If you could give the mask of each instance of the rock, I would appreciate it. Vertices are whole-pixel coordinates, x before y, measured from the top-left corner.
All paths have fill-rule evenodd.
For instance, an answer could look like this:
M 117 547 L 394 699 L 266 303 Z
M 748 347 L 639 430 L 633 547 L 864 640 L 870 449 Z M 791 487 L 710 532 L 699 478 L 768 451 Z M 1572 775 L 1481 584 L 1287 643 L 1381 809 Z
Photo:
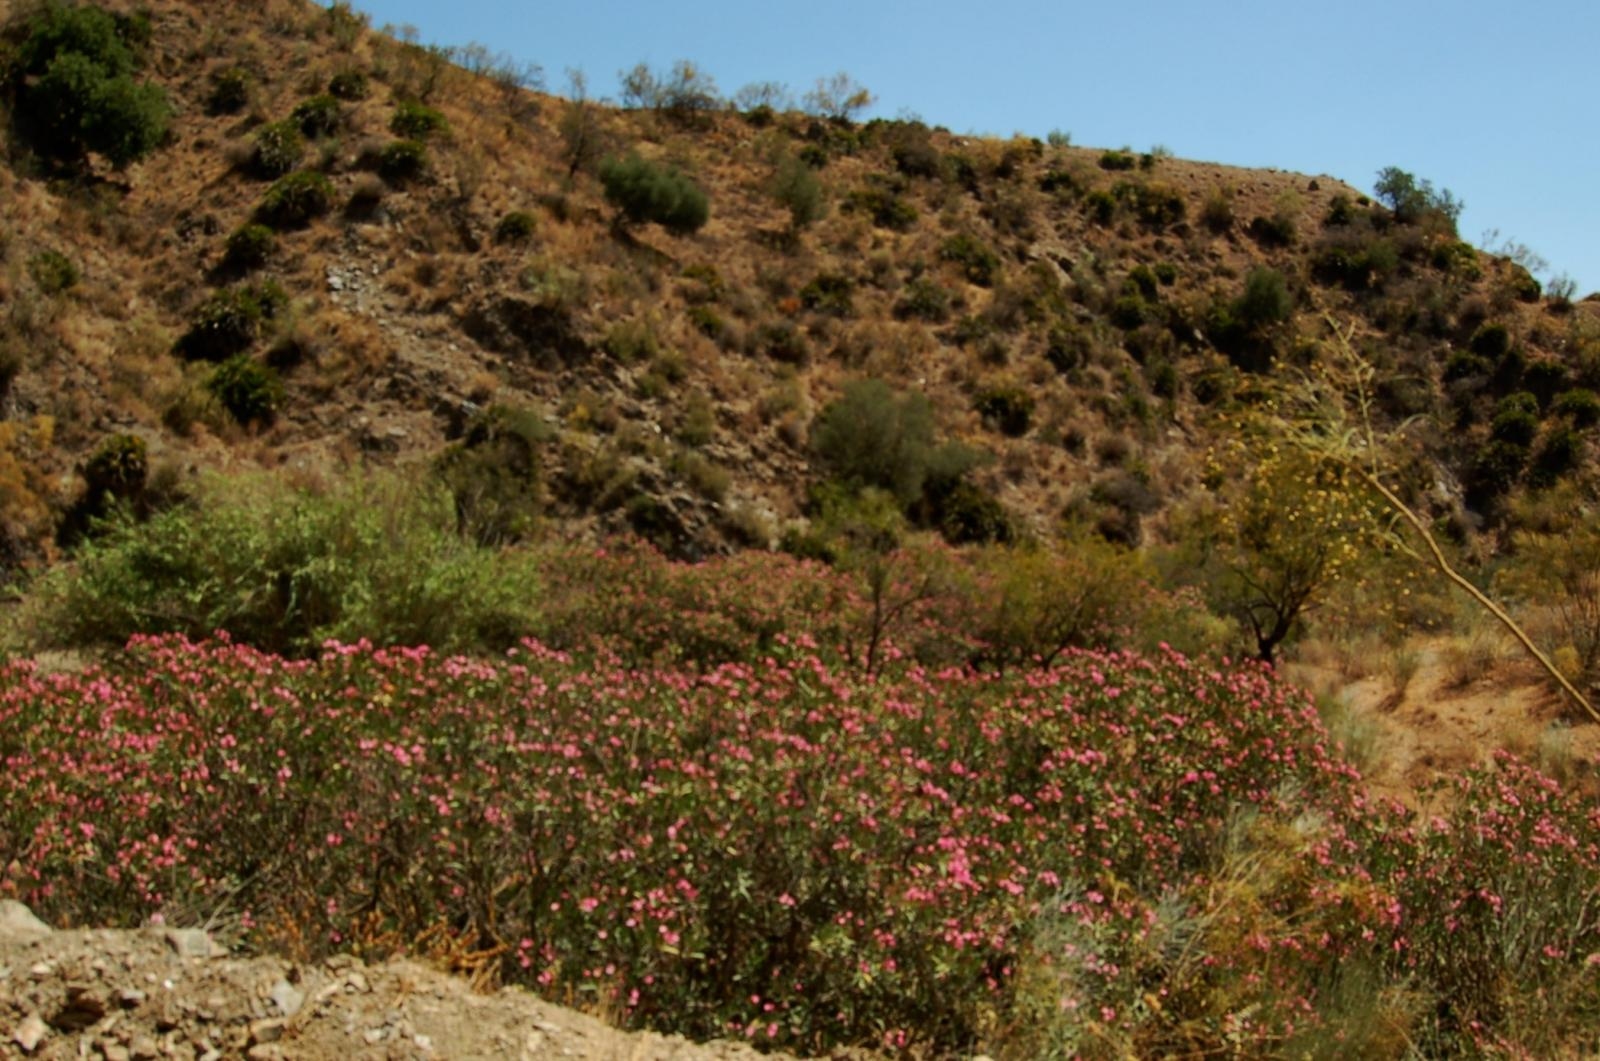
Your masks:
M 223 952 L 205 931 L 200 929 L 166 929 L 164 935 L 167 943 L 180 957 L 205 959 L 220 956 Z
M 305 1002 L 305 995 L 285 980 L 280 980 L 270 988 L 269 996 L 284 1017 L 292 1017 L 299 1012 Z
M 28 907 L 16 900 L 0 900 L 0 944 L 20 945 L 30 943 L 50 936 L 53 930 L 44 922 L 34 915 Z
M 50 1019 L 49 1023 L 58 1030 L 66 1032 L 81 1031 L 94 1025 L 105 1017 L 108 1009 L 107 1000 L 102 994 L 88 985 L 76 984 L 68 986 L 66 1002 Z
M 132 1061 L 130 1050 L 126 1047 L 118 1043 L 104 1043 L 99 1047 L 104 1061 Z
M 273 1043 L 281 1039 L 284 1033 L 286 1021 L 282 1019 L 268 1019 L 253 1022 L 250 1026 L 250 1043 L 255 1044 Z
M 161 1047 L 155 1039 L 146 1035 L 136 1035 L 129 1044 L 130 1061 L 159 1061 L 162 1055 Z
M 125 1009 L 135 1009 L 144 1002 L 147 996 L 144 992 L 129 988 L 125 988 L 118 991 L 116 997 L 119 1006 Z
M 36 1014 L 30 1013 L 20 1024 L 12 1035 L 12 1040 L 21 1048 L 24 1053 L 31 1053 L 48 1034 L 49 1030 L 48 1025 Z

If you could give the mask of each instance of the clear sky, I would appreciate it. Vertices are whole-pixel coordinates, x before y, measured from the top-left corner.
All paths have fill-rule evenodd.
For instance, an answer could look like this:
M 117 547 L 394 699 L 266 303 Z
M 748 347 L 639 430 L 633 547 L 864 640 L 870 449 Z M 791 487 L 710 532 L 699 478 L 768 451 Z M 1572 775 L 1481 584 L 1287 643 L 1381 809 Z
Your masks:
M 425 42 L 453 45 L 475 42 L 544 67 L 551 90 L 562 90 L 566 69 L 581 69 L 595 96 L 616 96 L 618 72 L 644 60 L 659 69 L 688 58 L 712 75 L 725 95 L 755 80 L 785 82 L 799 94 L 823 75 L 845 70 L 879 97 L 873 116 L 911 116 L 961 132 L 1036 135 L 1059 129 L 1084 146 L 1168 147 L 1179 157 L 1332 175 L 1370 192 L 1376 171 L 1393 164 L 1449 190 L 1466 203 L 1459 231 L 1475 244 L 1490 230 L 1531 248 L 1550 263 L 1540 279 L 1564 272 L 1577 282 L 1580 297 L 1600 284 L 1600 0 L 1553 0 L 1525 8 L 1508 0 L 1352 0 L 1335 6 L 1280 0 L 1098 0 L 975 0 L 762 2 L 758 0 L 587 0 L 551 5 L 485 0 L 354 0 L 376 25 L 414 25 Z

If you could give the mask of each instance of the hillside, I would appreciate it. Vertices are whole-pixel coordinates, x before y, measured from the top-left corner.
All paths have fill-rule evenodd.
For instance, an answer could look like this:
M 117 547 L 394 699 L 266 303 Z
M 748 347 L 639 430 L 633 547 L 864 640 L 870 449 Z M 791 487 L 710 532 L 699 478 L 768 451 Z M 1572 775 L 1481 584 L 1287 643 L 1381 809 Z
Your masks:
M 1427 416 L 1413 480 L 1440 479 L 1432 507 L 1474 528 L 1516 480 L 1472 487 L 1497 396 L 1531 388 L 1545 403 L 1596 375 L 1594 304 L 1543 301 L 1521 267 L 1456 242 L 1448 217 L 1429 211 L 1405 220 L 1338 180 L 1032 142 L 971 140 L 915 124 L 678 107 L 664 87 L 658 106 L 621 111 L 524 92 L 504 70 L 470 74 L 431 50 L 368 32 L 350 13 L 275 2 L 204 9 L 185 3 L 153 3 L 144 73 L 168 92 L 174 115 L 164 144 L 121 171 L 94 160 L 81 176 L 33 156 L 13 129 L 6 172 L 5 347 L 14 366 L 7 394 L 8 546 L 16 559 L 54 555 L 47 544 L 84 488 L 71 474 L 112 435 L 138 435 L 160 492 L 178 493 L 198 468 L 286 467 L 303 471 L 434 458 L 487 407 L 530 408 L 543 423 L 525 485 L 532 513 L 554 534 L 635 529 L 685 557 L 774 542 L 804 511 L 807 485 L 825 477 L 807 443 L 812 417 L 852 378 L 875 377 L 928 396 L 940 432 L 991 457 L 971 477 L 1018 533 L 1051 538 L 1067 516 L 1139 533 L 1099 497 L 1140 493 L 1136 524 L 1194 490 L 1200 455 L 1263 368 L 1315 361 L 1332 319 L 1356 327 L 1357 346 L 1384 373 L 1379 398 L 1385 417 Z M 649 223 L 619 230 L 593 170 L 600 158 L 629 151 L 681 167 L 708 194 L 710 222 L 681 237 Z M 276 170 L 299 166 L 329 179 L 327 212 L 277 234 L 259 265 L 228 264 L 228 239 L 254 217 Z M 205 389 L 216 362 L 240 352 L 274 370 L 283 393 L 245 426 Z M 443 118 L 424 138 L 418 173 L 378 173 L 401 100 Z M 814 177 L 826 213 L 797 232 L 772 190 L 775 172 Z M 1230 318 L 1256 269 L 1283 278 L 1251 321 Z M 265 168 L 258 157 L 262 131 L 286 120 L 309 128 Z M 239 307 L 207 299 L 254 284 L 265 320 L 224 318 Z M 78 279 L 57 293 L 41 262 L 61 253 Z M 230 333 L 210 345 L 180 342 L 201 321 Z M 1522 367 L 1495 368 L 1507 348 Z

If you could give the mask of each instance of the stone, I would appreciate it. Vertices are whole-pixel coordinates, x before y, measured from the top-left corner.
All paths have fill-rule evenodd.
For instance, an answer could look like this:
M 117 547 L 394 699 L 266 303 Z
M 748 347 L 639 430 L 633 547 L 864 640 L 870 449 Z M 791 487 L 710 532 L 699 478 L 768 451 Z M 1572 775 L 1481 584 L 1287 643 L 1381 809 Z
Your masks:
M 281 1039 L 284 1033 L 286 1021 L 282 1019 L 268 1019 L 253 1022 L 250 1026 L 250 1043 L 255 1044 L 273 1043 Z
M 14 900 L 0 900 L 0 943 L 18 945 L 31 943 L 49 937 L 54 931 L 26 906 Z
M 205 959 L 220 956 L 223 952 L 205 931 L 200 929 L 166 929 L 164 935 L 167 943 L 180 957 Z
M 31 1053 L 49 1033 L 49 1028 L 38 1014 L 30 1013 L 20 1024 L 12 1035 L 12 1040 L 26 1053 Z
M 270 989 L 269 996 L 282 1015 L 286 1017 L 292 1017 L 299 1012 L 305 1002 L 305 995 L 285 980 L 279 980 Z

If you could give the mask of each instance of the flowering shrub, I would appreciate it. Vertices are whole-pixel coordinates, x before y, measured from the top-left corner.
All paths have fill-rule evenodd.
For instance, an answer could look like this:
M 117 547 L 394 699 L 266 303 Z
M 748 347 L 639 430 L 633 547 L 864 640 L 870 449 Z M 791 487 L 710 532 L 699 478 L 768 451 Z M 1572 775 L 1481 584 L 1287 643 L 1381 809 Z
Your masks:
M 1208 667 L 1175 655 L 1071 653 L 1056 667 L 1005 678 L 898 663 L 871 679 L 854 679 L 775 631 L 761 656 L 701 672 L 627 669 L 603 652 L 577 658 L 529 642 L 497 662 L 331 643 L 317 661 L 288 662 L 229 642 L 138 637 L 109 669 L 45 677 L 23 662 L 0 671 L 0 886 L 61 923 L 229 914 L 250 938 L 311 953 L 447 935 L 547 996 L 611 1011 L 625 1023 L 816 1050 L 850 1042 L 965 1050 L 992 1039 L 1032 1056 L 1054 1052 L 1118 1055 L 1230 1041 L 1248 1054 L 1305 1034 L 1350 1035 L 1328 1011 L 1341 970 L 1356 969 L 1439 992 L 1436 1023 L 1411 1032 L 1490 1044 L 1523 1026 L 1555 1035 L 1552 1009 L 1592 1008 L 1600 880 L 1600 815 L 1519 765 L 1466 779 L 1452 818 L 1424 824 L 1364 805 L 1351 772 L 1329 751 L 1309 703 L 1257 665 Z

